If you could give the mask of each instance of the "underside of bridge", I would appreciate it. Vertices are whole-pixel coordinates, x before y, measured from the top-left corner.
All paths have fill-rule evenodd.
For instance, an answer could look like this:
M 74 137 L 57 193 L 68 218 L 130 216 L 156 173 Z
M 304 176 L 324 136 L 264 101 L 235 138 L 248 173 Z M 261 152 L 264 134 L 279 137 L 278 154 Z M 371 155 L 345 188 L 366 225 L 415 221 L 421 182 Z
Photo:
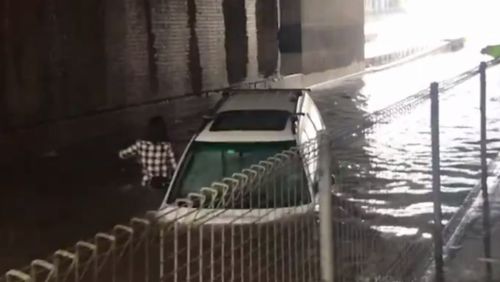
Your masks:
M 329 71 L 335 71 L 336 75 L 358 70 L 363 66 L 364 52 L 364 8 L 362 0 L 107 0 L 38 0 L 26 1 L 4 0 L 1 8 L 0 97 L 0 151 L 6 160 L 17 155 L 38 154 L 86 140 L 126 132 L 129 137 L 138 134 L 145 120 L 153 114 L 161 114 L 171 122 L 200 113 L 213 103 L 214 98 L 193 97 L 166 103 L 156 103 L 163 99 L 241 83 L 299 74 L 323 73 L 326 80 Z

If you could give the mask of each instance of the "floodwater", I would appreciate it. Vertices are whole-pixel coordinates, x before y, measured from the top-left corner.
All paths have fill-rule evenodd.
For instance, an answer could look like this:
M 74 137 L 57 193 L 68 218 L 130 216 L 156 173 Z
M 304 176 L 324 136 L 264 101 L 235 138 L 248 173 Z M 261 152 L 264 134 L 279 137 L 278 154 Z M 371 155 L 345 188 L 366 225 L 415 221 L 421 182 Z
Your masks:
M 388 235 L 402 236 L 409 235 L 430 238 L 430 225 L 433 221 L 430 119 L 430 102 L 426 101 L 412 110 L 400 113 L 392 117 L 389 122 L 374 125 L 360 134 L 354 134 L 335 143 L 333 153 L 339 195 L 359 205 L 369 217 L 372 228 Z M 317 102 L 329 129 L 348 128 L 361 124 L 364 115 L 378 110 L 428 87 L 431 82 L 447 79 L 476 66 L 484 59 L 475 46 L 470 46 L 459 52 L 440 54 L 399 67 L 353 79 L 341 85 L 316 90 L 313 97 Z M 479 183 L 480 170 L 479 145 L 480 132 L 479 91 L 479 77 L 475 76 L 469 80 L 441 94 L 440 115 L 441 168 L 443 224 L 447 222 L 460 207 L 471 189 Z M 500 96 L 500 67 L 488 69 L 488 156 L 492 160 L 500 150 Z

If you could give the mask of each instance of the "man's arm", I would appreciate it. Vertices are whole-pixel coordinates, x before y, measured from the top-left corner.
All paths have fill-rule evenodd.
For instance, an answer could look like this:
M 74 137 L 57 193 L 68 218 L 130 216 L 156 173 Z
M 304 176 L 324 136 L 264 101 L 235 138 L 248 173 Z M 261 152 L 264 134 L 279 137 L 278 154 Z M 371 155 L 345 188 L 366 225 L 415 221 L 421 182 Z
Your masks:
M 119 157 L 122 159 L 126 159 L 134 156 L 138 154 L 139 149 L 139 145 L 138 142 L 137 142 L 125 149 L 120 151 L 119 153 Z

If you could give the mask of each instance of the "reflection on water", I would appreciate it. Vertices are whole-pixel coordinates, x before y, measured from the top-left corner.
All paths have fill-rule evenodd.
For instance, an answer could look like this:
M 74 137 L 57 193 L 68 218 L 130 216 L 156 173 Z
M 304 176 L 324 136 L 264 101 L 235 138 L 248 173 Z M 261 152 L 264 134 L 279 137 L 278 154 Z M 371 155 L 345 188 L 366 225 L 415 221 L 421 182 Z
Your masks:
M 398 236 L 413 236 L 419 233 L 424 239 L 426 234 L 430 233 L 433 215 L 431 171 L 430 105 L 427 101 L 410 113 L 399 116 L 385 124 L 378 124 L 361 134 L 349 137 L 347 141 L 336 144 L 333 152 L 335 161 L 334 167 L 341 195 L 360 206 L 366 213 L 374 229 Z M 479 144 L 479 90 L 478 79 L 474 78 L 450 90 L 450 94 L 441 98 L 441 144 L 442 190 L 444 225 L 461 205 L 471 188 L 478 184 L 480 175 Z M 410 91 L 392 92 L 392 85 L 380 85 L 377 90 L 364 80 L 354 80 L 340 87 L 317 91 L 314 97 L 330 130 L 345 125 L 356 125 L 368 110 L 379 109 L 395 100 L 399 100 L 415 92 Z M 488 122 L 489 154 L 490 159 L 496 156 L 500 149 L 500 117 L 493 113 L 500 113 L 500 103 L 495 103 L 500 97 L 499 85 L 492 81 L 489 86 Z M 431 78 L 411 76 L 404 77 L 413 84 L 425 84 Z M 488 70 L 490 77 L 500 77 L 500 68 Z M 448 73 L 458 70 L 448 67 Z M 404 85 L 404 80 L 397 84 Z
M 404 228 L 397 226 L 375 226 L 372 228 L 380 232 L 385 233 L 393 234 L 398 237 L 405 236 L 413 236 L 417 234 L 419 230 L 417 229 L 419 228 Z

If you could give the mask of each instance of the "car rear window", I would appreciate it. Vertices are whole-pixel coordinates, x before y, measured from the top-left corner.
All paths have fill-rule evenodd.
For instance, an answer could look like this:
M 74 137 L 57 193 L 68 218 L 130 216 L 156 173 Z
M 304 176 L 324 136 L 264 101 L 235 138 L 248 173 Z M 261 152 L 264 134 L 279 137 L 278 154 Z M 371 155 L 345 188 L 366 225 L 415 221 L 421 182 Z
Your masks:
M 290 113 L 286 111 L 270 110 L 243 110 L 239 111 L 228 111 L 219 113 L 216 117 L 209 131 L 226 131 L 237 130 L 260 131 L 280 131 L 285 129 L 288 120 L 290 116 Z

